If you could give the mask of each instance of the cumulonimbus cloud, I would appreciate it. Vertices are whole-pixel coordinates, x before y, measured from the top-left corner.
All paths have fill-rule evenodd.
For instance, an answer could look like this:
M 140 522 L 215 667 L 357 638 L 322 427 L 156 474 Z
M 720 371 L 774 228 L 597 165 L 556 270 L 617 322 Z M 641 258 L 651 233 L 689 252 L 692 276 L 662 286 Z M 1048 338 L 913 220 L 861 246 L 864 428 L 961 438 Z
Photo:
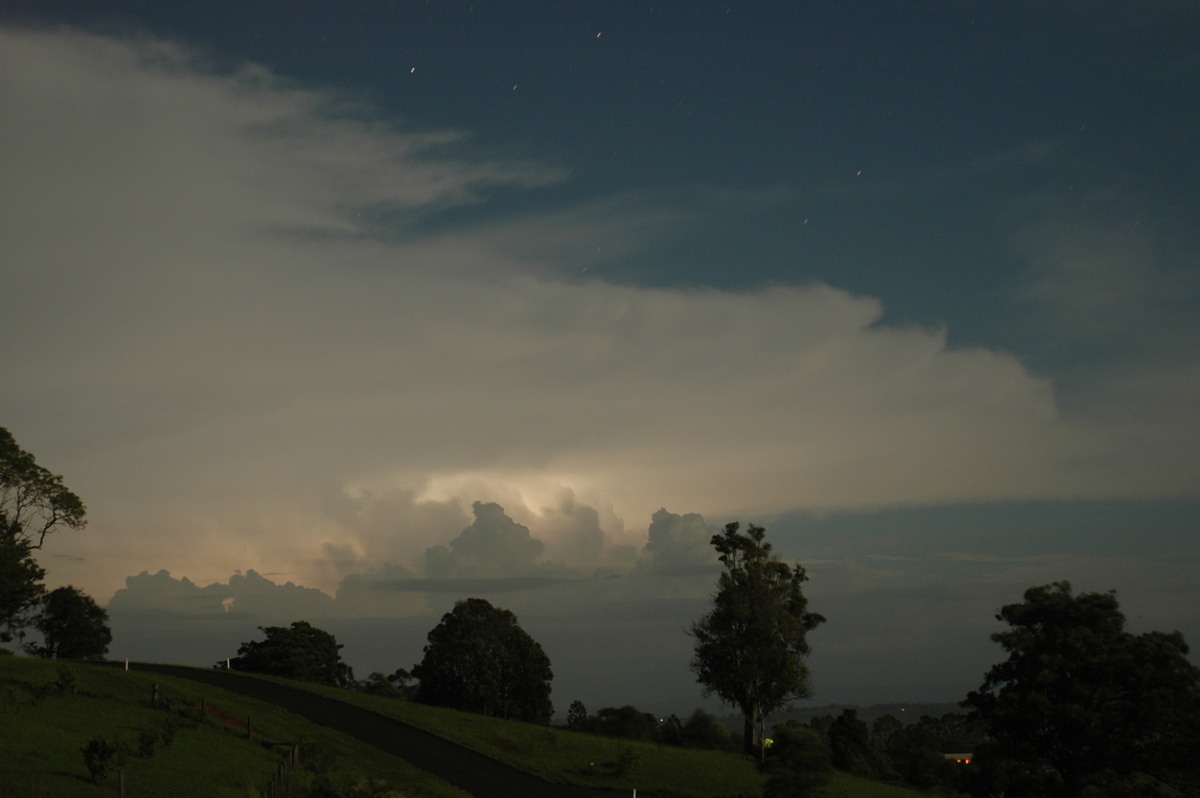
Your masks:
M 471 157 L 469 136 L 388 125 L 361 106 L 341 115 L 336 93 L 299 87 L 253 66 L 217 71 L 184 47 L 156 40 L 115 40 L 74 31 L 0 31 L 0 125 L 5 131 L 0 237 L 6 242 L 4 337 L 0 368 L 18 378 L 6 387 L 6 423 L 89 502 L 93 534 L 70 539 L 90 580 L 109 585 L 129 573 L 184 561 L 207 579 L 249 566 L 332 587 L 343 575 L 325 554 L 414 565 L 426 549 L 451 541 L 472 502 L 502 498 L 513 519 L 532 528 L 546 507 L 570 542 L 561 551 L 625 562 L 651 513 L 664 506 L 721 516 L 994 499 L 1177 495 L 1195 488 L 1177 469 L 1124 469 L 1133 441 L 1059 412 L 1052 383 L 1001 350 L 951 348 L 945 330 L 882 325 L 882 301 L 818 283 L 739 292 L 644 287 L 550 276 L 547 259 L 576 276 L 607 228 L 647 240 L 658 233 L 621 216 L 607 200 L 579 201 L 565 230 L 562 211 L 532 212 L 510 222 L 436 231 L 420 222 L 450 206 L 474 203 L 486 218 L 491 187 L 529 191 L 570 178 L 560 167 Z M 563 496 L 598 512 L 595 519 L 566 523 Z M 513 247 L 514 228 L 543 247 Z

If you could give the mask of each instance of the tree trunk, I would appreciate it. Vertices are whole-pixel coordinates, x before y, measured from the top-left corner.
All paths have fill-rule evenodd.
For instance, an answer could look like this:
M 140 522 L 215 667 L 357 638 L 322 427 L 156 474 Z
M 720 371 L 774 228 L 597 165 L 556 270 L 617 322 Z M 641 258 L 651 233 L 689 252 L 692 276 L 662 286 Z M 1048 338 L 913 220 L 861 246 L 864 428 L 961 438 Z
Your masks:
M 764 716 L 760 709 L 756 708 L 743 714 L 744 721 L 743 742 L 744 753 L 749 756 L 753 756 L 759 762 L 763 761 L 764 752 L 762 727 Z

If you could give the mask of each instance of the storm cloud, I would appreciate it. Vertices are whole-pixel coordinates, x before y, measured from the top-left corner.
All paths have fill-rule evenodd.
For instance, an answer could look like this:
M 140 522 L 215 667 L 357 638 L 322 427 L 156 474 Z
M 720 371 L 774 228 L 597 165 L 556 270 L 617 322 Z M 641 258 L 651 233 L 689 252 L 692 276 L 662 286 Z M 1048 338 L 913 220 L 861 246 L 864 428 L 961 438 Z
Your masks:
M 1114 576 L 1083 544 L 1054 553 L 1061 569 L 991 563 L 999 588 L 978 593 L 947 554 L 990 555 L 1029 528 L 1024 517 L 937 546 L 920 508 L 1019 505 L 1042 513 L 1059 502 L 1176 502 L 1172 530 L 1194 517 L 1200 437 L 1193 413 L 1200 388 L 1192 326 L 1150 324 L 1165 295 L 1195 297 L 1180 260 L 1131 225 L 1096 240 L 1112 202 L 1032 201 L 1012 239 L 1028 269 L 1005 287 L 1031 315 L 1029 351 L 960 343 L 948 326 L 891 320 L 885 299 L 816 280 L 725 288 L 692 283 L 645 285 L 615 275 L 724 216 L 780 202 L 780 189 L 636 189 L 560 202 L 558 192 L 577 179 L 569 165 L 475 146 L 469 130 L 420 128 L 354 94 L 313 86 L 162 38 L 0 26 L 1 235 L 5 293 L 0 368 L 8 375 L 0 422 L 88 503 L 90 528 L 54 535 L 42 559 L 55 583 L 72 583 L 107 601 L 115 617 L 185 614 L 246 640 L 245 621 L 336 618 L 366 651 L 368 617 L 403 627 L 404 648 L 378 658 L 417 656 L 422 627 L 468 594 L 497 595 L 561 656 L 600 684 L 616 678 L 581 652 L 604 648 L 648 673 L 670 661 L 677 682 L 689 685 L 686 637 L 673 638 L 704 607 L 717 569 L 708 539 L 725 520 L 765 521 L 784 555 L 811 565 L 815 611 L 851 617 L 863 650 L 882 651 L 894 617 L 865 603 L 902 601 L 963 631 L 966 607 L 989 620 L 997 602 L 1018 596 L 1016 579 Z M 878 514 L 906 511 L 911 524 L 883 536 L 868 532 Z M 1052 371 L 1056 346 L 1087 354 L 1062 374 Z M 852 659 L 859 643 L 843 640 L 825 649 Z M 1151 555 L 1138 552 L 1136 583 L 1143 587 Z M 1188 593 L 1172 570 L 1172 601 Z M 730 251 L 725 269 L 753 256 Z

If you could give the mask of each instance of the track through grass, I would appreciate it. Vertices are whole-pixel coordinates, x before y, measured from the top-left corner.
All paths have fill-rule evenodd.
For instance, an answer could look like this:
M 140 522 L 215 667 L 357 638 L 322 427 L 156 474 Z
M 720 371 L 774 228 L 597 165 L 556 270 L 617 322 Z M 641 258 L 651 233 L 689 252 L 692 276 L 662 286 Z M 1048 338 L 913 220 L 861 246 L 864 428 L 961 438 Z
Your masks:
M 78 664 L 0 656 L 0 794 L 8 798 L 83 798 L 114 795 L 123 777 L 127 797 L 175 795 L 179 798 L 252 798 L 259 795 L 294 743 L 299 744 L 303 768 L 297 777 L 300 786 L 310 787 L 316 781 L 345 786 L 371 782 L 396 786 L 396 794 L 416 798 L 463 798 L 463 793 L 406 762 L 268 704 L 184 679 Z M 94 739 L 113 744 L 117 750 L 103 779 L 93 780 L 81 750 Z M 151 706 L 155 683 L 159 685 L 159 706 Z M 253 733 L 248 740 L 247 720 Z
M 374 792 L 408 798 L 464 798 L 464 793 L 399 758 L 265 702 L 185 678 L 110 667 L 0 656 L 0 794 L 8 798 L 86 798 L 115 795 L 117 767 L 124 772 L 126 796 L 256 798 L 288 749 L 271 743 L 300 743 L 302 763 L 308 766 L 300 785 L 307 790 L 318 778 L 347 792 L 356 786 L 389 784 L 395 792 Z M 286 685 L 399 720 L 551 782 L 610 791 L 611 796 L 629 796 L 633 789 L 646 796 L 701 798 L 757 797 L 764 781 L 751 760 L 733 754 L 618 740 L 425 706 L 391 698 L 267 677 L 250 677 Z M 837 773 L 827 788 L 829 798 L 919 798 L 920 792 Z M 91 782 L 81 749 L 95 738 L 115 742 L 124 752 L 102 784 Z M 156 683 L 160 700 L 157 707 L 150 705 Z

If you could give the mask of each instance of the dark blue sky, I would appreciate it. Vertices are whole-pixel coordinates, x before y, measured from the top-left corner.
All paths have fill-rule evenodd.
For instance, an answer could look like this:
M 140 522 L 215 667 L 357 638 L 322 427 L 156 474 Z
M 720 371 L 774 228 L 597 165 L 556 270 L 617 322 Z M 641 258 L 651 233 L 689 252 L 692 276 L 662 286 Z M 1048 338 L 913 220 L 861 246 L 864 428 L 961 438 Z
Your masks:
M 1120 191 L 1111 213 L 1119 220 L 1151 215 L 1169 230 L 1186 233 L 1200 199 L 1194 132 L 1200 124 L 1200 11 L 1192 3 L 1075 3 L 906 2 L 902 3 L 452 2 L 68 2 L 8 3 L 9 22 L 80 25 L 95 30 L 162 35 L 204 47 L 217 59 L 253 60 L 297 81 L 354 91 L 401 127 L 467 130 L 471 152 L 526 156 L 571 170 L 564 184 L 426 221 L 428 225 L 565 204 L 621 192 L 672 191 L 687 208 L 689 192 L 777 192 L 769 202 L 728 194 L 718 207 L 696 207 L 694 224 L 660 248 L 604 263 L 603 278 L 640 284 L 739 287 L 817 280 L 884 299 L 889 321 L 946 324 L 957 342 L 1029 346 L 1009 324 L 1022 271 L 1011 241 L 1029 195 L 1045 194 L 1070 204 L 1098 192 Z

